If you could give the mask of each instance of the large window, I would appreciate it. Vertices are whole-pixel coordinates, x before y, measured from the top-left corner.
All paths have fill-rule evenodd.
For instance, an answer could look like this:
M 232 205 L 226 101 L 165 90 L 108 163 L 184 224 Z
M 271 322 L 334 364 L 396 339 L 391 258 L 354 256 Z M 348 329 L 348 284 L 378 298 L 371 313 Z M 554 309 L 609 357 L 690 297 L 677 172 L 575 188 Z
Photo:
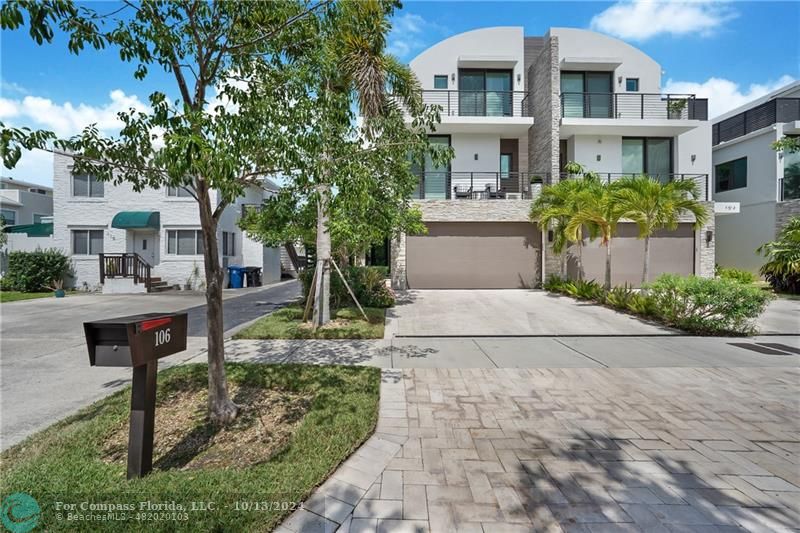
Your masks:
M 192 198 L 192 195 L 190 191 L 183 187 L 173 187 L 169 186 L 167 192 L 169 197 L 179 197 L 184 198 L 182 197 Z
M 4 221 L 5 225 L 16 225 L 16 211 L 8 209 L 1 209 L 0 214 Z
M 235 250 L 235 232 L 228 232 L 222 231 L 222 240 L 223 256 L 232 256 L 236 255 Z
M 448 75 L 434 75 L 434 89 L 448 89 Z
M 424 165 L 421 169 L 419 164 L 413 163 L 412 170 L 420 176 L 420 184 L 414 192 L 412 198 L 444 199 L 449 197 L 450 170 L 450 166 L 449 162 L 443 165 L 435 165 L 430 155 L 426 152 Z M 450 135 L 430 135 L 428 137 L 430 144 L 441 145 L 446 147 L 450 145 Z
M 780 200 L 786 200 L 796 199 L 800 198 L 800 152 L 790 152 L 786 150 L 783 155 L 783 176 Z
M 73 185 L 72 192 L 74 197 L 104 197 L 104 183 L 93 176 L 83 175 L 73 175 Z
M 564 117 L 585 118 L 613 118 L 613 107 L 612 72 L 561 72 L 561 78 L 562 112 Z
M 665 182 L 671 178 L 672 168 L 672 138 L 622 138 L 622 172 L 626 174 L 646 174 Z
M 511 116 L 513 107 L 512 88 L 512 70 L 459 70 L 459 115 L 464 116 Z
M 72 240 L 72 255 L 95 255 L 103 253 L 103 242 L 104 230 L 71 230 Z
M 747 187 L 747 158 L 745 157 L 716 165 L 714 170 L 715 186 L 715 192 L 722 192 Z
M 167 230 L 167 253 L 171 255 L 199 255 L 203 254 L 203 247 L 202 234 L 201 230 Z

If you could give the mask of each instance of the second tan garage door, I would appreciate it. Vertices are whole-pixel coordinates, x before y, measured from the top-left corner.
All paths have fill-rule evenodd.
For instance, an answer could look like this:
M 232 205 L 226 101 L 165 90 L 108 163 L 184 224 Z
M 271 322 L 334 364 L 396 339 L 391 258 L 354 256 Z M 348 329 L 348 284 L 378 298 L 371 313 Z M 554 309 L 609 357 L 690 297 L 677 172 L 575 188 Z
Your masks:
M 522 222 L 438 222 L 428 224 L 428 234 L 424 236 L 411 236 L 407 237 L 406 264 L 408 284 L 411 289 L 475 289 L 522 288 L 532 287 L 537 283 L 540 261 L 539 251 L 541 239 L 537 226 Z

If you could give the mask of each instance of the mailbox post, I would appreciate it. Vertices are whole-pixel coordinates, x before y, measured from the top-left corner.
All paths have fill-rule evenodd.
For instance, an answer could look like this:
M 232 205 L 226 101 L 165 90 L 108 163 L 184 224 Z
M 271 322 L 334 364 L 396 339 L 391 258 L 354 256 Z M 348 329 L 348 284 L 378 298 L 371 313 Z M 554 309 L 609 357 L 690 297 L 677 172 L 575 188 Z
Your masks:
M 158 359 L 186 349 L 187 313 L 150 313 L 84 323 L 84 328 L 91 366 L 133 367 L 127 473 L 128 479 L 142 477 L 152 470 L 153 443 Z

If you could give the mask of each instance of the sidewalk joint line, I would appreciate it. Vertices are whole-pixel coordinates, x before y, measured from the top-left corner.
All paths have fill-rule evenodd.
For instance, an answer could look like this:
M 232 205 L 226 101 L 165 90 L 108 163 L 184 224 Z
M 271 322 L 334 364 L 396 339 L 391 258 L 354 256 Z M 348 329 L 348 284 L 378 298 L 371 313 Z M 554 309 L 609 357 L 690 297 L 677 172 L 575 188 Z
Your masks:
M 499 367 L 495 362 L 488 354 L 478 343 L 473 337 L 472 341 L 476 346 L 487 358 L 494 366 L 495 368 L 499 368 Z
M 565 343 L 558 338 L 553 339 L 558 343 L 577 353 L 598 364 L 605 368 L 609 368 L 608 366 L 599 360 L 595 359 L 588 355 Z

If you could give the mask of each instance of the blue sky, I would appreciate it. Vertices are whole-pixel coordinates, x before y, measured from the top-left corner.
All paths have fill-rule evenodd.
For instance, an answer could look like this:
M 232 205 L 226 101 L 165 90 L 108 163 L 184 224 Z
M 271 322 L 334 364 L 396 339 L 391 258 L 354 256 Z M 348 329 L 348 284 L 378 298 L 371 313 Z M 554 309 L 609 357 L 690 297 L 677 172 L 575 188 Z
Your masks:
M 626 0 L 619 2 L 407 2 L 395 17 L 389 41 L 391 51 L 406 62 L 435 42 L 464 31 L 487 26 L 524 26 L 526 35 L 543 35 L 552 25 L 587 28 L 616 36 L 642 49 L 662 65 L 664 91 L 695 93 L 711 99 L 712 114 L 719 114 L 800 77 L 800 2 L 652 2 Z M 116 128 L 115 111 L 132 106 L 145 108 L 149 93 L 171 81 L 164 73 L 155 73 L 142 82 L 133 79 L 133 66 L 119 61 L 116 50 L 90 51 L 76 57 L 67 53 L 65 37 L 58 35 L 52 45 L 37 46 L 24 31 L 3 32 L 0 42 L 0 118 L 5 124 L 51 129 L 62 135 L 72 135 L 92 121 L 111 134 Z M 52 184 L 51 158 L 45 153 L 26 154 L 15 170 L 2 169 L 3 174 L 43 184 Z M 114 11 L 115 3 L 94 4 L 98 10 Z

